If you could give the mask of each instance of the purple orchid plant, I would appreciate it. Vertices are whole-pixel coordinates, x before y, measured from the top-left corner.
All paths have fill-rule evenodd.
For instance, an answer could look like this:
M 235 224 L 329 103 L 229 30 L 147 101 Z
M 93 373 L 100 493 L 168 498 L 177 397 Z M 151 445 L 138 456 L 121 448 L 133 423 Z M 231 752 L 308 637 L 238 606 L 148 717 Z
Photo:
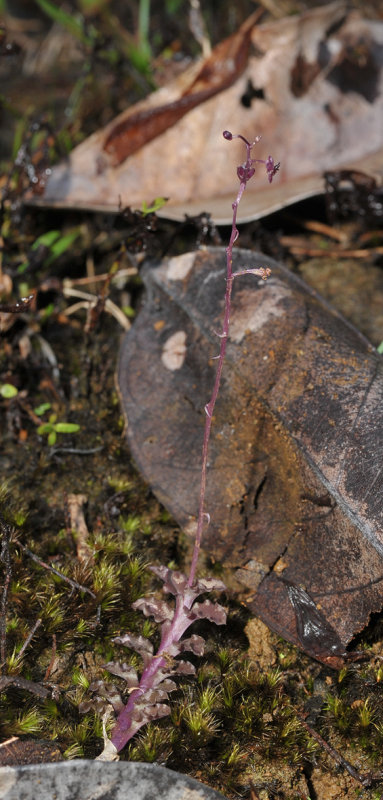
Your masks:
M 125 680 L 130 698 L 125 705 L 115 687 L 108 688 L 100 681 L 93 688 L 112 705 L 117 717 L 110 739 L 105 736 L 105 747 L 98 760 L 113 760 L 141 727 L 170 713 L 168 702 L 169 694 L 177 688 L 173 679 L 175 675 L 195 674 L 195 668 L 190 661 L 176 658 L 187 651 L 201 657 L 204 651 L 204 641 L 202 637 L 194 634 L 183 640 L 183 635 L 196 620 L 206 619 L 219 625 L 226 624 L 226 612 L 222 605 L 207 599 L 197 603 L 198 596 L 214 591 L 223 591 L 225 587 L 222 581 L 212 578 L 197 579 L 196 574 L 204 525 L 209 524 L 209 515 L 205 508 L 205 499 L 209 442 L 214 410 L 219 391 L 229 332 L 232 289 L 234 278 L 246 274 L 253 274 L 266 280 L 270 273 L 270 268 L 248 268 L 232 273 L 233 247 L 238 237 L 237 218 L 238 207 L 248 181 L 254 176 L 256 164 L 264 164 L 269 182 L 273 179 L 279 168 L 271 156 L 264 160 L 251 158 L 251 150 L 260 140 L 259 135 L 253 142 L 224 130 L 223 135 L 226 140 L 241 139 L 246 146 L 246 161 L 236 169 L 240 184 L 236 200 L 232 203 L 233 214 L 230 241 L 226 249 L 227 261 L 225 304 L 222 332 L 218 334 L 220 339 L 220 350 L 217 359 L 217 370 L 211 397 L 205 408 L 206 415 L 203 442 L 198 519 L 189 576 L 161 565 L 149 567 L 162 582 L 164 593 L 175 597 L 172 602 L 152 597 L 142 597 L 133 604 L 133 608 L 141 610 L 146 617 L 152 617 L 161 627 L 161 640 L 156 654 L 149 639 L 127 633 L 112 640 L 135 651 L 142 657 L 143 669 L 140 679 L 134 668 L 126 663 L 110 662 L 104 666 L 109 672 Z

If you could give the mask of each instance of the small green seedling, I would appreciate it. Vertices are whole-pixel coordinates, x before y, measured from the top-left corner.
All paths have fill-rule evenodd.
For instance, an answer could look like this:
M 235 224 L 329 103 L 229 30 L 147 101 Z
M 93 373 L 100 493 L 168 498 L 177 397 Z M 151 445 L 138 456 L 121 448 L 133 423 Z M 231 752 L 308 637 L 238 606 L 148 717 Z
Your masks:
M 51 407 L 51 403 L 47 402 L 40 404 L 39 406 L 34 409 L 34 414 L 38 416 L 43 416 L 43 414 L 47 412 Z
M 7 383 L 5 383 L 0 385 L 0 394 L 3 398 L 8 399 L 10 399 L 18 395 L 18 390 L 14 385 Z
M 141 210 L 142 216 L 146 216 L 152 213 L 155 213 L 163 207 L 167 202 L 167 198 L 158 197 L 153 200 L 149 206 L 147 205 L 146 200 L 142 202 Z
M 36 239 L 30 250 L 35 251 L 42 247 L 47 251 L 43 261 L 44 266 L 49 266 L 58 258 L 69 250 L 80 234 L 80 230 L 77 228 L 62 236 L 61 231 L 55 230 L 47 231 Z M 18 273 L 23 274 L 28 266 L 28 262 L 24 262 L 18 266 Z
M 60 422 L 56 422 L 57 418 L 57 413 L 52 413 L 49 417 L 48 421 L 38 426 L 37 431 L 38 434 L 48 436 L 48 445 L 53 446 L 56 442 L 57 438 L 57 434 L 65 434 L 76 433 L 80 430 L 80 426 L 76 423 Z M 49 402 L 35 409 L 35 413 L 39 415 L 43 414 L 50 406 Z

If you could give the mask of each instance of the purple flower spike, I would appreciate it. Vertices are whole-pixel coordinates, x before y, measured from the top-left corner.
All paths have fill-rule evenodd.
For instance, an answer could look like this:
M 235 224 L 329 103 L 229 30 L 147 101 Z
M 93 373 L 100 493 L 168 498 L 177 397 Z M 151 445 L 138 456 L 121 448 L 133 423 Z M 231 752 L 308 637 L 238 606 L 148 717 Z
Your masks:
M 236 198 L 232 205 L 233 210 L 231 236 L 226 250 L 227 260 L 225 306 L 220 345 L 216 375 L 211 397 L 205 408 L 206 414 L 203 441 L 198 517 L 189 576 L 163 565 L 152 566 L 151 570 L 163 583 L 164 592 L 173 596 L 169 602 L 154 596 L 140 598 L 133 603 L 133 608 L 138 609 L 161 625 L 161 639 L 156 654 L 150 640 L 143 636 L 126 633 L 113 639 L 115 643 L 135 650 L 142 659 L 143 667 L 140 679 L 133 665 L 113 661 L 104 666 L 113 674 L 127 681 L 128 697 L 125 705 L 115 687 L 96 682 L 95 689 L 99 696 L 95 699 L 100 703 L 106 700 L 111 703 L 117 718 L 110 740 L 104 733 L 105 747 L 98 760 L 114 760 L 117 754 L 143 726 L 170 713 L 167 696 L 176 689 L 176 683 L 172 680 L 173 676 L 195 674 L 195 666 L 188 661 L 179 660 L 178 656 L 188 650 L 198 656 L 203 654 L 204 642 L 201 636 L 193 634 L 187 639 L 181 638 L 196 620 L 206 619 L 218 625 L 226 623 L 226 611 L 221 605 L 208 599 L 197 603 L 198 596 L 213 591 L 223 591 L 226 586 L 217 578 L 196 578 L 203 526 L 211 520 L 205 508 L 206 480 L 210 435 L 215 406 L 219 392 L 229 332 L 233 279 L 241 275 L 253 274 L 266 280 L 270 273 L 269 267 L 247 268 L 233 272 L 233 247 L 238 237 L 237 218 L 238 207 L 248 182 L 254 176 L 256 164 L 264 164 L 270 184 L 280 167 L 269 154 L 267 160 L 250 158 L 252 149 L 261 140 L 259 135 L 251 142 L 241 135 L 225 130 L 223 136 L 225 140 L 241 139 L 246 149 L 246 161 L 236 169 L 240 184 Z

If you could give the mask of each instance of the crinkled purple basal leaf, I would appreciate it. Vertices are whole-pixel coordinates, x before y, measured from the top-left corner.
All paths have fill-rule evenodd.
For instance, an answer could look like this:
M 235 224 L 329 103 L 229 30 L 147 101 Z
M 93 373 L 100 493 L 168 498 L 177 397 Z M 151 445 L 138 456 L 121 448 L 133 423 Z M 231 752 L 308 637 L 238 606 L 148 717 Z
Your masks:
M 155 575 L 163 581 L 165 582 L 168 578 L 168 573 L 172 571 L 167 567 L 163 565 L 150 565 L 149 568 Z
M 187 608 L 190 608 L 192 601 L 201 593 L 198 589 L 197 584 L 190 588 L 188 585 L 188 577 L 180 571 L 172 570 L 161 565 L 159 566 L 151 566 L 150 569 L 164 582 L 163 591 L 177 596 L 182 596 L 185 604 Z
M 173 692 L 174 691 L 178 688 L 176 683 L 173 681 L 169 679 L 164 679 L 161 683 L 160 685 L 163 690 L 167 693 Z
M 98 697 L 108 701 L 112 706 L 115 712 L 119 714 L 125 706 L 118 690 L 113 684 L 107 684 L 102 680 L 92 681 L 88 689 L 98 695 Z
M 192 621 L 205 618 L 218 625 L 222 625 L 226 623 L 226 612 L 222 605 L 206 600 L 201 603 L 194 603 L 187 617 Z
M 197 579 L 191 588 L 199 593 L 214 591 L 225 591 L 226 587 L 224 583 L 220 580 L 213 577 L 209 577 L 205 578 Z
M 168 668 L 164 667 L 162 668 L 158 668 L 152 678 L 152 686 L 157 687 L 165 681 L 165 679 L 171 678 L 174 674 L 174 668 L 173 664 Z
M 179 641 L 180 650 L 179 652 L 189 651 L 193 652 L 196 656 L 202 656 L 204 653 L 205 643 L 204 638 L 198 635 L 194 634 L 189 638 Z
M 132 728 L 138 729 L 134 723 L 139 723 L 139 727 L 153 720 L 161 718 L 170 714 L 170 708 L 167 704 L 157 703 L 158 704 L 144 707 L 139 707 L 135 706 L 132 712 L 131 719 L 132 717 Z
M 197 579 L 192 586 L 188 586 L 188 577 L 180 571 L 175 571 L 162 565 L 150 567 L 151 571 L 164 582 L 163 590 L 174 595 L 183 595 L 185 598 L 185 603 L 189 608 L 189 604 L 186 599 L 196 597 L 201 593 L 213 591 L 223 591 L 227 588 L 222 581 L 213 577 Z
M 129 647 L 135 650 L 140 653 L 143 651 L 153 654 L 153 645 L 149 639 L 140 635 L 136 636 L 129 633 L 122 634 L 124 635 L 114 637 L 112 641 L 118 644 Z
M 103 698 L 96 695 L 88 700 L 84 701 L 79 704 L 77 708 L 79 713 L 83 714 L 91 712 L 95 713 L 102 717 L 106 711 L 110 708 L 110 703 Z
M 139 682 L 137 673 L 135 669 L 131 666 L 125 663 L 115 662 L 112 661 L 102 666 L 113 674 L 124 679 L 127 683 L 129 688 L 133 688 L 138 686 Z
M 173 657 L 177 655 L 186 651 L 190 651 L 198 656 L 202 656 L 204 652 L 205 643 L 204 639 L 200 636 L 194 634 L 189 638 L 180 640 L 179 642 L 175 642 L 169 647 L 167 652 Z
M 170 713 L 170 707 L 162 701 L 168 699 L 168 694 L 178 688 L 171 678 L 176 675 L 194 675 L 196 671 L 194 666 L 188 661 L 172 659 L 183 652 L 190 651 L 199 657 L 204 651 L 204 641 L 202 637 L 195 634 L 186 639 L 181 638 L 191 624 L 196 620 L 205 618 L 217 624 L 223 624 L 227 621 L 225 609 L 217 603 L 207 600 L 201 603 L 195 602 L 199 595 L 214 590 L 221 591 L 226 588 L 222 582 L 214 578 L 198 579 L 191 587 L 185 574 L 160 565 L 151 568 L 152 572 L 164 582 L 163 590 L 176 596 L 174 608 L 164 601 L 153 598 L 141 598 L 132 605 L 161 624 L 161 640 L 158 652 L 154 657 L 152 643 L 144 637 L 128 634 L 113 638 L 115 642 L 136 650 L 143 657 L 144 669 L 138 686 L 136 672 L 125 666 L 111 662 L 112 671 L 125 679 L 128 675 L 134 683 L 129 685 L 133 690 L 127 703 L 119 715 L 111 740 L 118 752 L 144 724 L 150 721 Z
M 173 670 L 173 674 L 189 675 L 194 675 L 196 672 L 194 665 L 187 661 L 177 661 Z
M 144 666 L 150 661 L 153 655 L 153 645 L 147 637 L 137 636 L 127 633 L 123 635 L 115 637 L 111 640 L 115 643 L 131 648 L 140 654 L 143 660 Z
M 161 685 L 159 688 L 152 688 L 148 689 L 138 696 L 135 702 L 135 706 L 139 707 L 140 706 L 153 705 L 157 703 L 168 699 L 168 694 Z
M 188 579 L 186 575 L 180 571 L 175 571 L 162 565 L 158 566 L 151 566 L 150 569 L 155 574 L 164 582 L 163 590 L 168 593 L 175 595 L 183 594 L 187 585 Z
M 146 616 L 152 616 L 157 623 L 162 623 L 168 620 L 172 620 L 174 613 L 174 611 L 169 604 L 162 600 L 154 598 L 145 598 L 143 597 L 134 602 L 131 606 L 136 610 L 140 610 Z

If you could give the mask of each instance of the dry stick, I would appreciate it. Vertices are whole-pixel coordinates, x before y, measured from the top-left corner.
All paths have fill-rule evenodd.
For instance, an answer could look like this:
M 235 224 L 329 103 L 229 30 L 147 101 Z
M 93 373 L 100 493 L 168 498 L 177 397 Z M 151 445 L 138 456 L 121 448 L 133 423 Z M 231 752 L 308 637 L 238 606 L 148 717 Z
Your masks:
M 69 584 L 73 588 L 90 594 L 94 600 L 97 596 L 89 589 L 73 580 L 57 570 L 53 567 L 45 562 L 37 556 L 18 540 L 18 544 L 25 553 L 37 563 L 44 568 L 48 570 Z
M 54 663 L 56 656 L 57 643 L 56 642 L 56 634 L 52 634 L 52 654 L 51 659 L 43 679 L 44 682 L 48 680 L 54 665 Z
M 253 164 L 258 163 L 265 164 L 270 184 L 280 165 L 275 163 L 270 155 L 266 161 L 251 158 L 251 149 L 261 138 L 257 137 L 251 144 L 242 135 L 233 135 L 226 130 L 223 134 L 224 138 L 230 141 L 234 138 L 240 138 L 245 144 L 247 157 L 245 163 L 237 169 L 240 185 L 236 199 L 232 205 L 233 213 L 231 234 L 229 244 L 226 250 L 226 285 L 224 318 L 222 332 L 219 336 L 221 340 L 216 377 L 211 397 L 205 408 L 206 416 L 203 443 L 198 520 L 188 584 L 190 587 L 194 583 L 204 524 L 206 519 L 208 523 L 210 518 L 204 507 L 205 500 L 208 451 L 214 409 L 219 392 L 221 378 L 228 340 L 230 320 L 232 289 L 234 278 L 246 274 L 253 274 L 265 279 L 270 275 L 270 270 L 266 268 L 254 269 L 243 269 L 235 273 L 232 272 L 233 247 L 238 237 L 237 218 L 238 207 L 248 182 L 254 174 L 255 170 Z
M 0 660 L 1 664 L 4 664 L 6 660 L 6 618 L 8 591 L 12 575 L 12 569 L 9 548 L 12 531 L 11 527 L 6 521 L 2 514 L 0 514 L 0 526 L 2 533 L 2 545 L 0 555 L 0 559 L 3 561 L 5 570 L 5 577 L 1 600 L 0 623 Z
M 321 737 L 319 733 L 309 725 L 301 714 L 297 714 L 301 723 L 309 733 L 331 757 L 336 763 L 342 767 L 358 782 L 365 788 L 369 788 L 375 783 L 382 780 L 383 776 L 383 772 L 362 774 L 355 769 L 350 762 L 346 759 L 325 740 Z
M 16 675 L 5 675 L 0 677 L 0 693 L 9 686 L 13 686 L 28 691 L 33 694 L 44 699 L 48 697 L 50 693 L 48 689 L 35 682 Z
M 17 655 L 17 659 L 20 660 L 31 641 L 36 631 L 40 626 L 42 622 L 42 619 L 38 618 L 36 622 L 32 628 L 28 636 Z

